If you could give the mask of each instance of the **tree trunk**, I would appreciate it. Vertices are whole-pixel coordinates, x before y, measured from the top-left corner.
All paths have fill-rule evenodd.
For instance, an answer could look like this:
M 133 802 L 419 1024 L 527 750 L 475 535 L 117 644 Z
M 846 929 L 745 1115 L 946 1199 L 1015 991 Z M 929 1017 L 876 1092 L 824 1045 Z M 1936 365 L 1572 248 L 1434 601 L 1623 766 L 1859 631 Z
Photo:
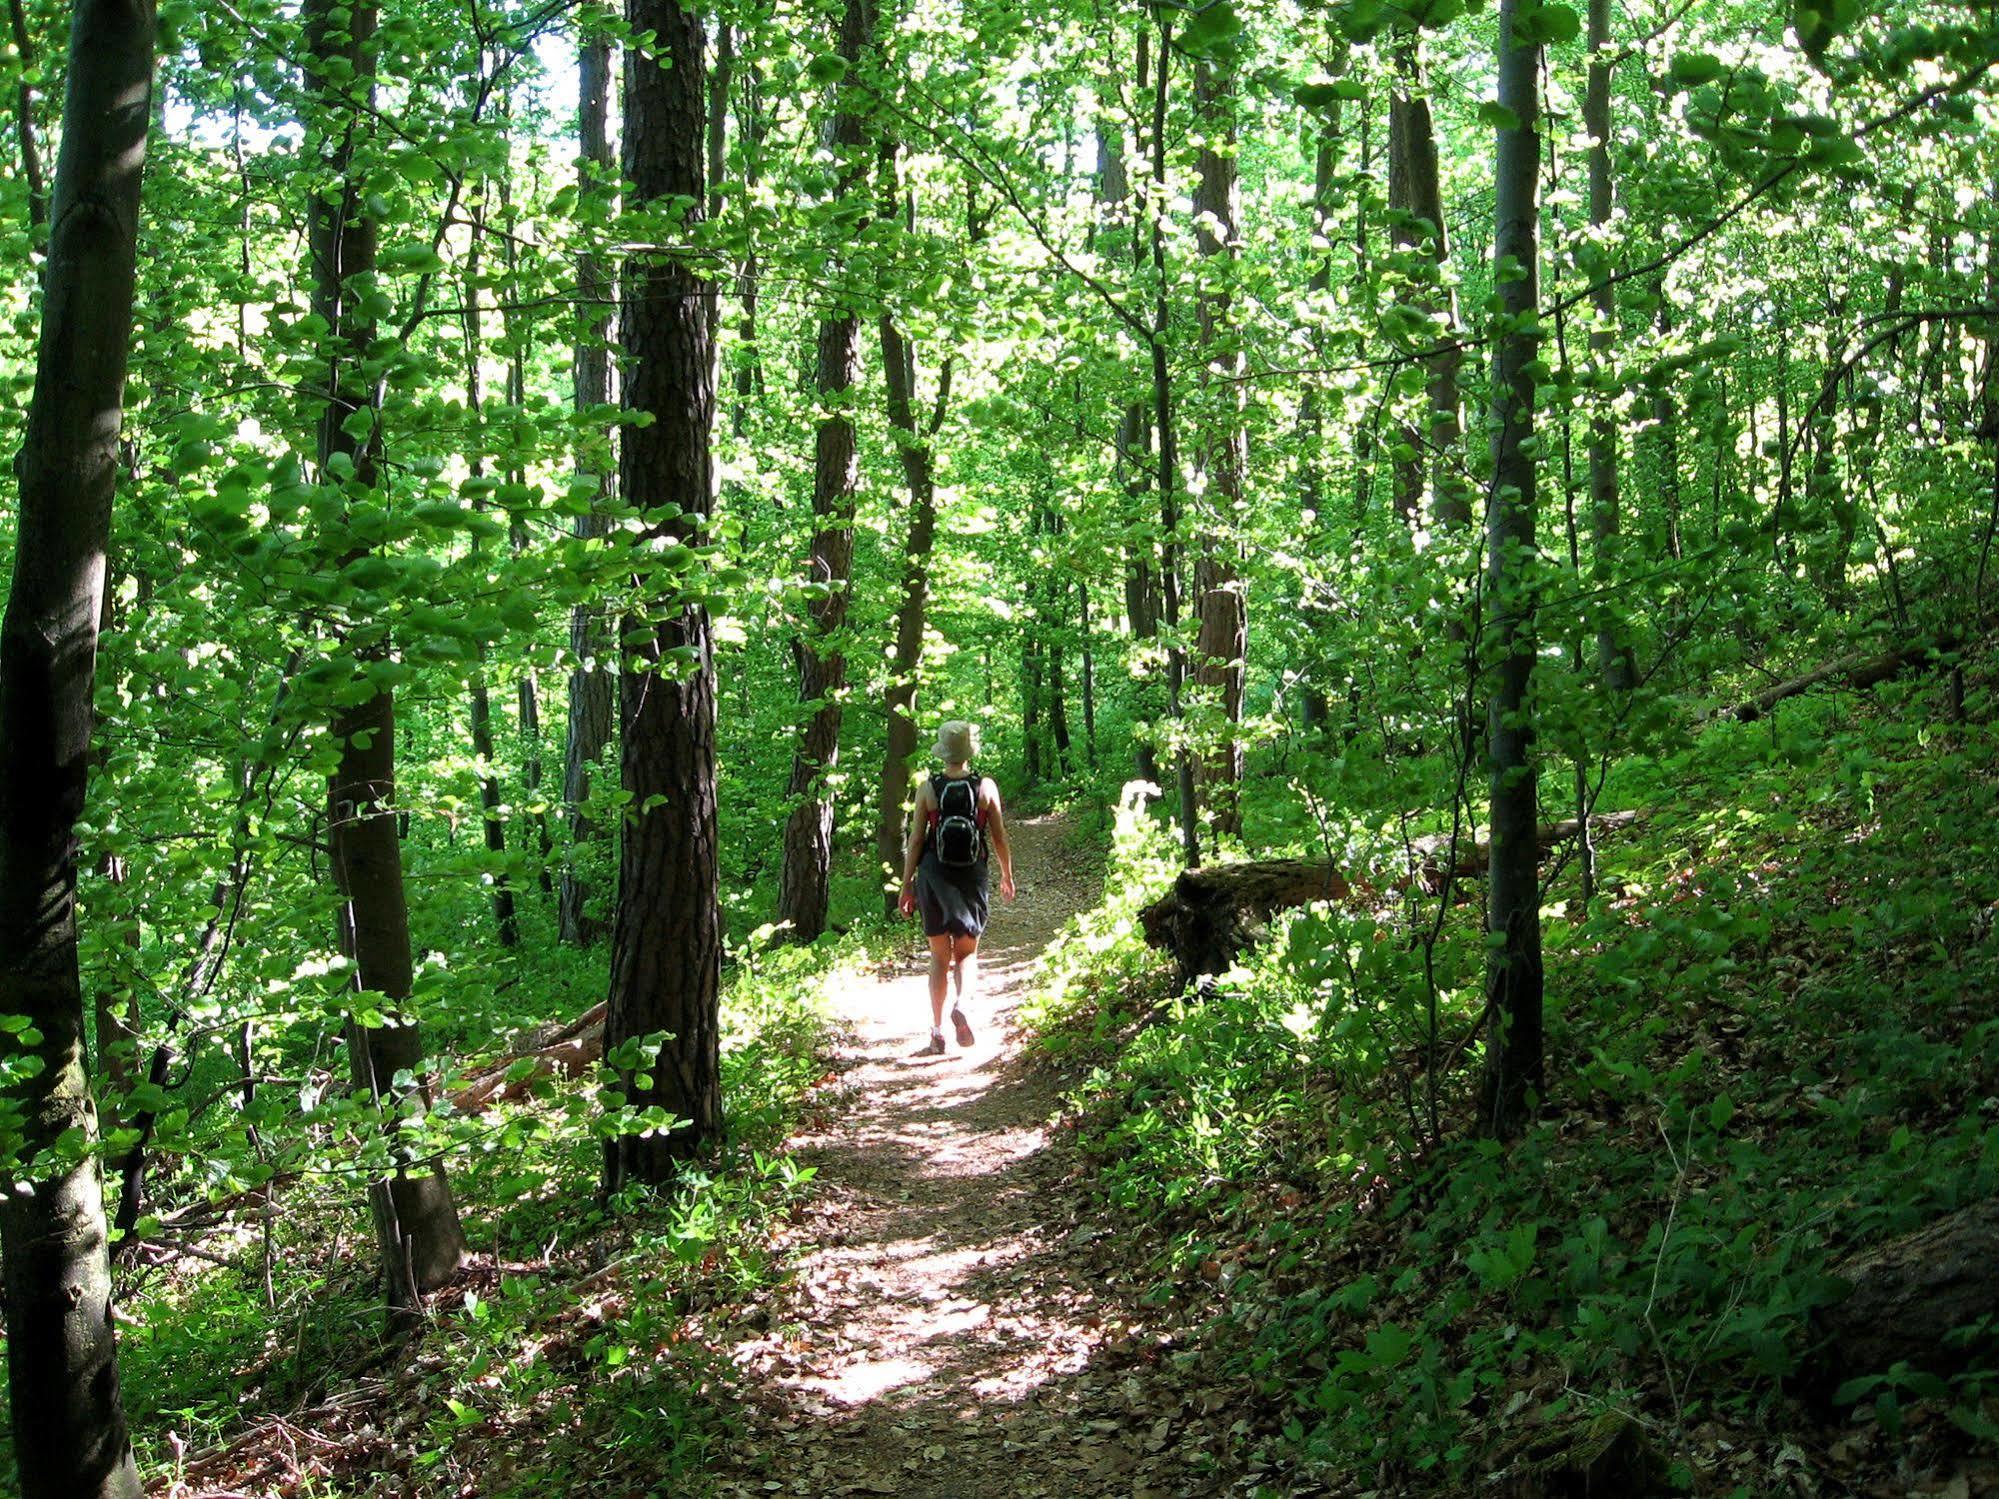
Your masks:
M 1178 553 L 1181 500 L 1173 380 L 1168 347 L 1172 324 L 1163 217 L 1171 195 L 1166 156 L 1172 23 L 1166 10 L 1158 12 L 1160 46 L 1151 102 L 1150 140 L 1153 197 L 1149 241 L 1155 297 L 1149 345 L 1162 531 L 1160 567 L 1163 614 L 1168 643 L 1168 709 L 1177 729 L 1181 725 L 1186 669 L 1185 649 L 1181 643 Z M 1183 856 L 1189 869 L 1200 864 L 1197 781 L 1194 756 L 1183 735 L 1176 753 L 1176 776 Z M 1144 52 L 1140 53 L 1141 88 L 1144 71 Z
M 523 661 L 515 695 L 522 751 L 522 788 L 529 810 L 537 856 L 537 881 L 544 898 L 556 894 L 551 870 L 553 843 L 548 809 L 542 791 L 544 772 L 538 674 L 531 659 Z M 527 409 L 526 362 L 529 339 L 516 327 L 517 311 L 512 309 L 515 298 L 510 295 L 501 320 L 508 334 L 507 403 L 517 413 Z M 502 173 L 499 180 L 499 199 L 504 226 L 503 253 L 509 287 L 518 287 L 519 219 L 512 205 L 510 175 Z M 516 513 L 510 520 L 510 548 L 517 558 L 529 548 L 526 523 Z M 518 491 L 527 484 L 525 472 L 517 465 L 507 471 L 507 481 Z
M 1082 663 L 1081 678 L 1086 754 L 1089 767 L 1094 770 L 1097 764 L 1095 667 L 1090 594 L 1087 581 L 1079 579 L 1077 583 Z
M 9 14 L 16 55 L 15 64 L 19 78 L 16 96 L 16 132 L 23 177 L 28 193 L 27 213 L 29 226 L 35 239 L 48 223 L 47 187 L 35 130 L 35 93 L 31 83 L 36 57 L 23 0 L 9 0 Z
M 506 850 L 502 792 L 497 779 L 495 746 L 491 724 L 490 690 L 486 674 L 488 650 L 482 641 L 469 694 L 470 733 L 477 765 L 483 841 L 495 861 L 492 896 L 498 939 L 505 948 L 518 946 L 519 931 L 513 891 L 502 866 Z M 480 247 L 476 228 L 467 252 L 463 320 L 466 360 L 466 403 L 483 445 L 483 384 L 481 364 L 483 340 L 479 279 Z M 483 474 L 484 458 L 476 448 L 469 461 L 469 472 L 476 478 Z M 475 537 L 473 548 L 475 556 L 484 544 Z
M 904 547 L 902 602 L 898 611 L 886 707 L 886 746 L 877 811 L 876 850 L 884 881 L 884 915 L 894 916 L 899 898 L 895 880 L 903 861 L 905 805 L 920 737 L 916 717 L 929 584 L 929 568 L 937 517 L 931 432 L 919 431 L 916 413 L 914 351 L 886 310 L 878 321 L 890 423 L 896 432 L 901 463 L 909 496 L 909 518 Z M 949 365 L 939 383 L 948 387 Z M 939 415 L 946 391 L 940 388 Z
M 1594 610 L 1598 618 L 1596 637 L 1599 672 L 1610 691 L 1630 691 L 1635 679 L 1634 659 L 1618 625 L 1618 611 L 1611 589 L 1619 542 L 1620 508 L 1617 424 L 1606 391 L 1599 391 L 1590 420 L 1588 462 L 1592 517 Z M 1590 53 L 1583 119 L 1588 137 L 1589 219 L 1598 249 L 1606 248 L 1613 209 L 1613 188 L 1610 170 L 1611 88 L 1610 0 L 1588 0 L 1588 42 Z M 1597 283 L 1592 297 L 1596 320 L 1588 338 L 1592 361 L 1601 377 L 1618 336 L 1616 295 L 1600 262 L 1589 272 Z
M 0 1204 L 0 1295 L 4 1302 L 14 1452 L 23 1499 L 138 1499 L 141 1493 L 120 1398 L 94 1100 L 91 1095 L 76 925 L 77 823 L 84 809 L 93 726 L 95 664 L 132 327 L 141 174 L 151 114 L 156 22 L 150 1 L 79 0 L 74 15 L 36 374 L 24 442 L 17 457 L 18 519 L 13 576 L 0 637 L 0 934 L 0 1011 L 28 1018 L 39 1040 L 13 1040 L 42 1070 L 16 1083 L 22 1165 Z
M 1493 666 L 1489 709 L 1490 825 L 1487 992 L 1489 1030 L 1481 1102 L 1481 1128 L 1502 1139 L 1520 1132 L 1543 1082 L 1543 986 L 1536 837 L 1538 810 L 1530 682 L 1535 659 L 1536 461 L 1533 457 L 1537 284 L 1538 45 L 1521 41 L 1517 32 L 1526 0 L 1499 0 L 1498 103 L 1513 119 L 1496 130 L 1495 278 L 1504 322 L 1494 347 L 1491 389 L 1494 483 L 1488 514 L 1488 563 L 1485 612 Z
M 605 1035 L 606 1055 L 656 1032 L 667 1036 L 640 1083 L 635 1069 L 621 1070 L 621 1090 L 607 1100 L 660 1108 L 675 1122 L 671 1128 L 606 1141 L 605 1188 L 614 1192 L 629 1180 L 656 1182 L 720 1136 L 719 997 L 722 936 L 716 810 L 715 681 L 710 620 L 703 604 L 682 600 L 679 577 L 668 574 L 648 618 L 631 621 L 621 682 L 623 788 L 632 801 L 622 846 Z M 628 405 L 654 419 L 625 431 L 620 462 L 622 493 L 643 514 L 668 513 L 641 533 L 642 544 L 696 542 L 699 523 L 678 512 L 686 497 L 710 495 L 714 291 L 677 255 L 634 255 L 625 272 L 622 327 L 629 372 Z M 657 56 L 626 52 L 624 170 L 640 205 L 678 200 L 690 231 L 705 214 L 703 29 L 700 18 L 672 0 L 628 0 L 627 17 L 635 33 L 654 33 Z
M 612 737 L 614 724 L 613 663 L 610 635 L 590 605 L 580 603 L 573 608 L 563 798 L 568 807 L 572 850 L 598 836 L 583 807 L 590 794 L 590 774 Z M 603 36 L 587 31 L 579 50 L 581 172 L 585 188 L 611 193 L 616 181 L 608 130 L 612 48 Z M 579 411 L 607 405 L 612 397 L 609 343 L 613 326 L 611 286 L 594 251 L 578 256 L 578 296 L 591 311 L 575 354 L 574 397 Z M 602 934 L 603 922 L 592 908 L 598 894 L 577 868 L 573 851 L 563 868 L 558 897 L 559 939 L 571 944 L 589 944 Z M 581 539 L 604 536 L 607 525 L 597 506 L 609 501 L 616 479 L 608 429 L 594 435 L 580 472 L 599 481 L 599 503 L 575 518 L 574 532 Z
M 1124 517 L 1125 597 L 1128 628 L 1135 642 L 1156 642 L 1159 633 L 1158 556 L 1148 513 L 1152 475 L 1150 466 L 1151 430 L 1145 400 L 1138 398 L 1125 404 L 1116 434 L 1116 472 L 1127 503 Z M 1122 125 L 1107 115 L 1099 117 L 1097 196 L 1107 257 L 1121 245 L 1135 270 L 1143 268 L 1145 248 L 1131 204 Z M 1158 785 L 1160 773 L 1156 744 L 1148 736 L 1134 735 L 1135 768 L 1139 778 Z M 1139 677 L 1139 711 L 1149 718 L 1156 709 L 1156 691 L 1149 674 Z M 1138 88 L 1144 88 L 1142 60 Z M 1145 45 L 1142 31 L 1139 46 L 1143 58 Z
M 385 689 L 334 714 L 330 733 L 340 756 L 328 786 L 329 863 L 343 903 L 340 942 L 355 964 L 357 990 L 378 996 L 389 1023 L 371 1029 L 351 1020 L 346 1030 L 351 1074 L 389 1137 L 397 1162 L 393 1176 L 371 1183 L 369 1193 L 392 1314 L 413 1315 L 421 1294 L 447 1283 L 462 1264 L 467 1249 L 447 1181 L 436 1165 L 410 1159 L 395 1148 L 405 1111 L 429 1106 L 426 1086 L 398 1087 L 398 1075 L 416 1076 L 424 1059 L 419 1029 L 396 1012 L 411 993 L 413 966 L 394 793 L 395 749 L 393 692 Z M 314 194 L 308 209 L 313 311 L 325 322 L 328 353 L 317 455 L 322 477 L 349 463 L 356 487 L 373 487 L 378 456 L 374 438 L 361 439 L 348 430 L 348 418 L 372 404 L 373 390 L 362 363 L 377 334 L 372 320 L 354 305 L 357 288 L 372 283 L 376 266 L 376 227 L 366 211 L 352 169 L 359 116 L 372 99 L 374 8 L 313 0 L 304 10 L 311 87 L 323 112 L 323 163 L 340 192 Z M 357 665 L 386 657 L 385 637 L 356 649 Z
M 1233 296 L 1223 271 L 1224 289 L 1201 296 L 1200 336 L 1210 388 L 1208 408 L 1214 424 L 1205 436 L 1204 456 L 1213 510 L 1202 523 L 1207 538 L 1194 570 L 1199 616 L 1194 681 L 1220 708 L 1222 742 L 1207 759 L 1204 772 L 1217 834 L 1240 833 L 1240 789 L 1245 767 L 1239 731 L 1243 715 L 1247 618 L 1237 533 L 1243 505 L 1246 455 L 1240 336 L 1232 321 Z M 1235 80 L 1222 66 L 1203 61 L 1196 64 L 1193 106 L 1205 125 L 1194 198 L 1199 252 L 1206 258 L 1233 265 L 1240 212 L 1235 146 L 1237 137 Z
M 1669 379 L 1661 378 L 1654 386 L 1651 405 L 1659 493 L 1665 529 L 1663 540 L 1665 555 L 1678 562 L 1683 556 L 1678 408 Z M 1657 314 L 1657 326 L 1663 342 L 1672 329 L 1668 305 L 1662 301 Z
M 783 835 L 783 861 L 777 914 L 793 941 L 809 943 L 824 933 L 828 919 L 834 826 L 833 792 L 828 780 L 838 766 L 846 661 L 841 641 L 850 597 L 854 510 L 860 477 L 855 432 L 848 406 L 860 363 L 860 320 L 851 296 L 834 287 L 835 310 L 821 321 L 817 343 L 816 385 L 821 409 L 815 442 L 813 509 L 815 523 L 807 579 L 813 591 L 809 628 L 792 642 L 802 708 L 805 713 L 787 790 L 793 804 Z M 830 143 L 837 161 L 842 201 L 851 201 L 864 176 L 866 123 L 858 69 L 874 38 L 874 0 L 846 0 L 838 49 L 849 69 L 837 88 Z M 865 211 L 851 233 L 859 235 L 866 224 Z

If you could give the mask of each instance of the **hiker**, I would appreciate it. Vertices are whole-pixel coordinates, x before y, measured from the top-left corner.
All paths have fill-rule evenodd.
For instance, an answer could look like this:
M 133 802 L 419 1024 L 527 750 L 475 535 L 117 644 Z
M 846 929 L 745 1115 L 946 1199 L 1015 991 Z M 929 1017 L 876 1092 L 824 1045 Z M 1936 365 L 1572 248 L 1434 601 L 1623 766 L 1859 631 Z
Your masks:
M 976 1038 L 966 1011 L 976 986 L 978 945 L 989 915 L 988 849 L 999 857 L 1002 895 L 1011 902 L 1016 893 L 1010 849 L 997 785 L 970 766 L 978 747 L 976 726 L 956 719 L 941 725 L 933 753 L 945 766 L 918 788 L 905 852 L 900 910 L 907 917 L 919 909 L 930 948 L 929 989 L 932 1021 L 928 1042 L 918 1056 L 941 1055 L 946 1051 L 942 1028 L 947 992 L 954 990 L 951 1017 L 958 1045 L 969 1048 Z

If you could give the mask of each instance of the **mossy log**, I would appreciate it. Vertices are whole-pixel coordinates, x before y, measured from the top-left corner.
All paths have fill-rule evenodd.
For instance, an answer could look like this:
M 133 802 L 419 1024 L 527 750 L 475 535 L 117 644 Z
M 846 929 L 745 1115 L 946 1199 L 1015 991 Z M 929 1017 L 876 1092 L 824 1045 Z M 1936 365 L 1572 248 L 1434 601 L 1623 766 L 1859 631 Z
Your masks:
M 1513 1499 L 1628 1499 L 1634 1496 L 1666 1492 L 1663 1466 L 1636 1421 L 1622 1411 L 1577 1411 L 1527 1428 L 1505 1443 L 1481 1492 Z
M 1834 1274 L 1851 1287 L 1850 1295 L 1817 1315 L 1818 1348 L 1806 1367 L 1807 1382 L 1818 1394 L 1829 1394 L 1848 1379 L 1886 1372 L 1898 1363 L 1940 1376 L 1957 1372 L 1999 1342 L 1999 1214 L 1999 1196 L 1946 1215 L 1914 1231 L 1858 1252 L 1834 1267 Z M 1987 1330 L 1981 1344 L 1951 1333 L 1984 1324 Z
M 1227 971 L 1240 953 L 1262 938 L 1272 915 L 1317 901 L 1372 901 L 1378 892 L 1365 882 L 1350 879 L 1342 869 L 1327 861 L 1273 860 L 1218 865 L 1183 872 L 1170 892 L 1141 912 L 1142 929 L 1150 946 L 1175 954 L 1183 983 Z M 1487 869 L 1491 846 L 1484 840 L 1460 844 L 1455 863 L 1449 865 L 1450 840 L 1428 837 L 1411 844 L 1412 868 L 1390 888 L 1400 891 L 1413 886 L 1431 895 L 1442 891 L 1448 879 L 1471 880 Z M 1572 819 L 1540 826 L 1536 844 L 1542 854 L 1579 833 L 1580 822 Z M 1592 834 L 1633 825 L 1643 814 L 1628 810 L 1592 818 Z

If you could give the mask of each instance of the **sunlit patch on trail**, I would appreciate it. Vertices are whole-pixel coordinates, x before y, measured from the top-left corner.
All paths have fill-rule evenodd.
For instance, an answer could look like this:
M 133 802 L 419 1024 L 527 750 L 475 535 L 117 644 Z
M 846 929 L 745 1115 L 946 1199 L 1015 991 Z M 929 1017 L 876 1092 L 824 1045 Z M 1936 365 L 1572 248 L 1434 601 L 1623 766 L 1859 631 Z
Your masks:
M 803 1248 L 785 1305 L 772 1317 L 770 1334 L 736 1348 L 767 1425 L 757 1457 L 722 1479 L 722 1493 L 897 1493 L 911 1496 L 1118 1492 L 1120 1465 L 1105 1466 L 1109 1489 L 1075 1486 L 1078 1415 L 1113 1376 L 1096 1369 L 1117 1316 L 1083 1247 L 1093 1236 L 1072 1234 L 1075 1195 L 1046 1123 L 1058 1109 L 1057 1084 L 1025 1068 L 1013 1044 L 1012 1014 L 1045 947 L 1072 911 L 1095 896 L 1068 875 L 1059 821 L 1041 818 L 1014 828 L 1022 895 L 1013 907 L 996 904 L 977 995 L 968 1009 L 978 1042 L 940 1057 L 910 1058 L 927 1033 L 930 1011 L 921 959 L 893 977 L 855 985 L 839 999 L 851 1038 L 840 1093 L 815 1134 L 793 1142 L 823 1190 L 794 1241 Z M 1102 1424 L 1086 1440 L 1103 1446 Z

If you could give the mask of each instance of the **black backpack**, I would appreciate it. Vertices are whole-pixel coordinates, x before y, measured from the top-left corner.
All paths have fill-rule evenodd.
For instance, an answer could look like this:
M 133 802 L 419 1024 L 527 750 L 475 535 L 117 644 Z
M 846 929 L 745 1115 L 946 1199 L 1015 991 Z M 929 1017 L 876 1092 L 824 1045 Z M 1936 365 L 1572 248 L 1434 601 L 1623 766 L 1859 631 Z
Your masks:
M 939 808 L 931 840 L 938 862 L 945 867 L 962 868 L 975 865 L 985 857 L 984 816 L 979 804 L 980 777 L 974 773 L 967 778 L 952 780 L 939 775 L 933 777 L 932 788 Z

